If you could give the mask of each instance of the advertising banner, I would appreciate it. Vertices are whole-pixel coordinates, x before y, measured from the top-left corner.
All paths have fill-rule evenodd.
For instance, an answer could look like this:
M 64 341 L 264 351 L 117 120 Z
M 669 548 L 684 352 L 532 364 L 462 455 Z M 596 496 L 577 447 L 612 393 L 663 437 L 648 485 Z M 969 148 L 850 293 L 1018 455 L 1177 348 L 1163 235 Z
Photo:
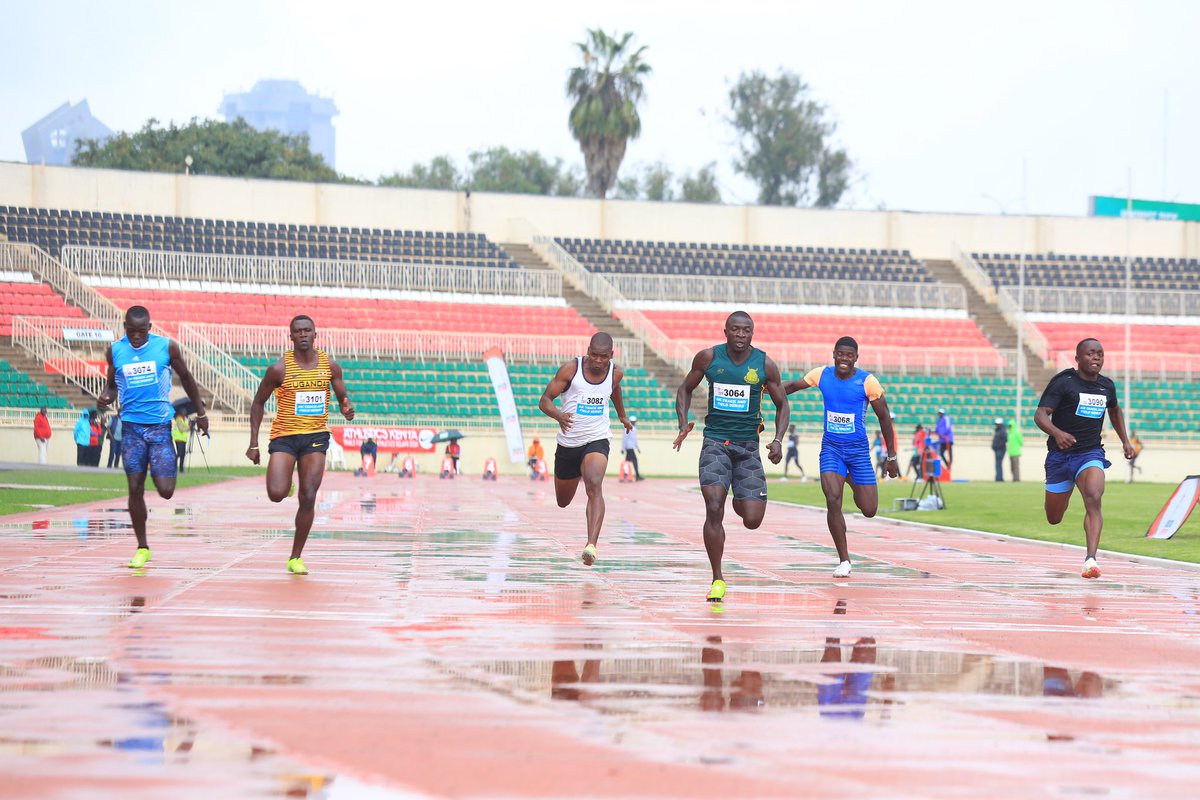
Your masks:
M 525 448 L 514 396 L 503 352 L 498 348 L 493 348 L 483 355 L 494 388 L 506 438 L 511 463 L 521 463 L 525 461 Z
M 1093 196 L 1089 198 L 1090 216 L 1107 217 L 1125 217 L 1131 214 L 1134 219 L 1189 221 L 1200 221 L 1200 205 L 1195 204 L 1133 199 L 1131 205 L 1127 198 L 1103 196 Z
M 377 444 L 379 452 L 432 452 L 434 448 L 432 440 L 437 431 L 428 428 L 392 427 L 361 425 L 342 425 L 331 427 L 333 439 L 344 448 L 356 452 L 367 438 L 373 438 Z
M 1146 538 L 1161 539 L 1170 539 L 1184 524 L 1200 499 L 1200 475 L 1193 475 L 1185 478 L 1180 484 L 1151 524 L 1146 534 Z

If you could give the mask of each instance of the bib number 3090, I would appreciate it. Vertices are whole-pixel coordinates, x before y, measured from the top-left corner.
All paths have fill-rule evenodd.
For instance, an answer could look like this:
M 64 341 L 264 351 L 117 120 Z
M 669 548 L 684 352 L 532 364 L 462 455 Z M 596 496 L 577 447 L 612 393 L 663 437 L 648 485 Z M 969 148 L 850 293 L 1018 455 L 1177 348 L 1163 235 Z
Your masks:
M 1107 395 L 1099 394 L 1079 393 L 1079 403 L 1076 411 L 1076 415 L 1092 419 L 1099 419 L 1103 417 L 1107 406 Z

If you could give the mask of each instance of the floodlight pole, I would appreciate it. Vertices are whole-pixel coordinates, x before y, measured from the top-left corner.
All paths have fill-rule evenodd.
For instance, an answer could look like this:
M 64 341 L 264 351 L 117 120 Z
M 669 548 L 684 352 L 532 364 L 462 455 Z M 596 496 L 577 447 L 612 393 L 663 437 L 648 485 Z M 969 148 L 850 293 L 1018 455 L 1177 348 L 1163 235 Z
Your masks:
M 1127 174 L 1126 242 L 1125 275 L 1125 319 L 1124 334 L 1125 338 L 1124 379 L 1124 413 L 1126 436 L 1132 424 L 1131 389 L 1131 316 L 1133 312 L 1132 305 L 1132 249 L 1131 238 L 1133 214 L 1132 197 L 1132 168 L 1130 167 Z
M 1024 349 L 1025 305 L 1024 299 L 1026 266 L 1025 261 L 1026 244 L 1022 243 L 1019 255 L 1019 270 L 1016 361 L 1016 415 L 1015 424 L 1019 430 L 1022 424 L 1022 391 L 1026 376 L 1026 365 Z M 1021 216 L 1022 238 L 1028 223 L 1027 214 L 1027 159 L 1022 160 L 1022 199 Z

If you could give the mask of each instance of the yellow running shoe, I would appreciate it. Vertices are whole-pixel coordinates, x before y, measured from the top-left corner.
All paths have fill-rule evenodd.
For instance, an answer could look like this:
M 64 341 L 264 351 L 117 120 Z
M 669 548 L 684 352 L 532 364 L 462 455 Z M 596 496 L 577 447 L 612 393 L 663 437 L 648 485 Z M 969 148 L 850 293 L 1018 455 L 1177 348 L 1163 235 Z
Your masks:
M 307 575 L 309 571 L 300 557 L 287 560 L 287 571 L 293 574 L 300 575 Z
M 718 579 L 713 581 L 712 585 L 706 599 L 708 602 L 717 603 L 722 603 L 726 592 L 726 584 L 724 580 Z
M 595 545 L 589 543 L 584 549 L 582 555 L 582 563 L 587 566 L 592 566 L 597 559 L 597 550 Z
M 127 565 L 130 569 L 141 569 L 151 558 L 151 551 L 147 548 L 137 548 L 135 555 Z

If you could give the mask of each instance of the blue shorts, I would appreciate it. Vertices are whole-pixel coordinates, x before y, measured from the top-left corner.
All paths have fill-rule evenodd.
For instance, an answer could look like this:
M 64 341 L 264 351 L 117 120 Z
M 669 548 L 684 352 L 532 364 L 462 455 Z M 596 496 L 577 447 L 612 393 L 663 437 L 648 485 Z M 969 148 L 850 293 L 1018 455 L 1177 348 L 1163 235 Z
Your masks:
M 869 444 L 864 436 L 860 443 L 838 443 L 823 439 L 819 459 L 821 473 L 831 472 L 844 476 L 849 475 L 851 483 L 861 486 L 878 484 Z
M 157 424 L 143 424 L 128 422 L 123 422 L 123 436 L 121 444 L 124 467 L 127 474 L 143 474 L 149 471 L 155 477 L 175 478 L 177 473 L 176 449 L 171 434 L 171 421 Z
M 1102 448 L 1096 448 L 1085 451 L 1065 453 L 1061 451 L 1049 451 L 1045 461 L 1046 491 L 1052 493 L 1067 493 L 1073 490 L 1077 477 L 1086 469 L 1093 467 L 1105 469 L 1111 466 L 1111 462 L 1106 459 Z

